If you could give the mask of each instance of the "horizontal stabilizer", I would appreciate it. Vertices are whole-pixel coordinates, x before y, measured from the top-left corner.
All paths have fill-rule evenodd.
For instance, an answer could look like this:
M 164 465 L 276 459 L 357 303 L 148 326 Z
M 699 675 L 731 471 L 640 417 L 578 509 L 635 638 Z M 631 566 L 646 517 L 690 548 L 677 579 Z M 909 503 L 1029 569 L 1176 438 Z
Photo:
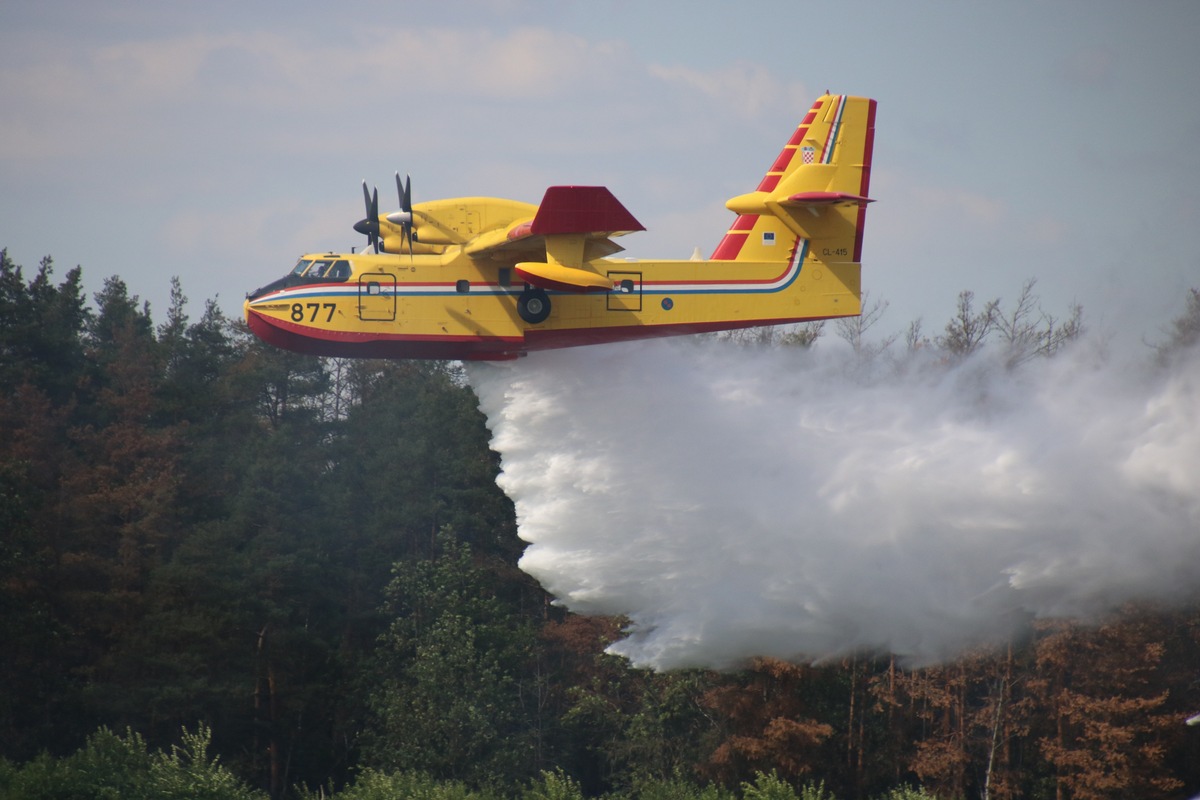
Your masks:
M 528 231 L 534 235 L 588 234 L 595 233 L 613 234 L 646 230 L 644 226 L 618 201 L 606 187 L 570 186 L 553 186 L 548 188 Z
M 541 262 L 522 262 L 515 265 L 515 271 L 524 281 L 535 286 L 549 290 L 580 293 L 607 292 L 613 289 L 613 280 L 590 270 Z
M 819 191 L 811 191 L 794 194 L 782 201 L 782 205 L 807 207 L 811 206 L 830 205 L 846 202 L 862 206 L 875 200 L 863 196 L 839 192 Z

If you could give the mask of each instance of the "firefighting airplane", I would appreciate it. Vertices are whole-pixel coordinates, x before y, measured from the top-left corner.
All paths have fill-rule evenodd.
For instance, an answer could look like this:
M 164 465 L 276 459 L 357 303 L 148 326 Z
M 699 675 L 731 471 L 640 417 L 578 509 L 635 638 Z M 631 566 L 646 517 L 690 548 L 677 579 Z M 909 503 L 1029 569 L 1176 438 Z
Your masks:
M 827 93 L 814 103 L 754 191 L 725 203 L 737 216 L 709 260 L 639 260 L 610 258 L 622 249 L 613 238 L 645 229 L 604 186 L 552 186 L 538 205 L 476 196 L 412 204 L 410 182 L 395 175 L 401 210 L 380 215 L 377 194 L 362 186 L 368 215 L 353 227 L 367 236 L 371 252 L 304 254 L 290 274 L 249 294 L 243 307 L 250 330 L 267 343 L 302 353 L 341 357 L 504 360 L 537 350 L 853 316 L 860 314 L 860 261 L 873 147 L 876 100 Z

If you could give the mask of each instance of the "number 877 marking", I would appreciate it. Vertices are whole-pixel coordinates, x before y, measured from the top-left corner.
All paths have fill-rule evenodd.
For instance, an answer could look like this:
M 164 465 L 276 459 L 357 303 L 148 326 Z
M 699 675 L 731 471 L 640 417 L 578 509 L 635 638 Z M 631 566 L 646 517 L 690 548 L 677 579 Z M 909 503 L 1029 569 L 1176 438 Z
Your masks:
M 295 322 L 303 322 L 305 319 L 305 310 L 306 308 L 311 310 L 308 321 L 313 323 L 317 321 L 318 312 L 323 309 L 328 311 L 325 322 L 331 322 L 336 306 L 334 303 L 312 303 L 302 304 L 297 302 L 292 304 L 291 309 L 291 319 Z

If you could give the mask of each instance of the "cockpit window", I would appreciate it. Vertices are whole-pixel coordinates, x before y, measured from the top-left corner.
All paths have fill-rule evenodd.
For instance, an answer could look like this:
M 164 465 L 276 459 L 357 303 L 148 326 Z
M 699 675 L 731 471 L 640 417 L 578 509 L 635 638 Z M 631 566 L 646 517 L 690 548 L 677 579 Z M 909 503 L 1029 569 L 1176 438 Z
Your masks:
M 289 274 L 263 287 L 247 296 L 251 299 L 255 299 L 268 293 L 292 287 L 323 282 L 329 283 L 348 281 L 351 275 L 351 263 L 346 259 L 324 258 L 319 259 L 301 258 Z
M 350 266 L 348 260 L 318 259 L 313 261 L 304 276 L 305 282 L 328 281 L 343 281 L 348 279 L 350 275 Z
M 323 279 L 329 269 L 333 265 L 333 260 L 322 259 L 320 260 L 314 260 L 309 270 L 305 273 L 305 277 L 310 280 L 316 280 Z

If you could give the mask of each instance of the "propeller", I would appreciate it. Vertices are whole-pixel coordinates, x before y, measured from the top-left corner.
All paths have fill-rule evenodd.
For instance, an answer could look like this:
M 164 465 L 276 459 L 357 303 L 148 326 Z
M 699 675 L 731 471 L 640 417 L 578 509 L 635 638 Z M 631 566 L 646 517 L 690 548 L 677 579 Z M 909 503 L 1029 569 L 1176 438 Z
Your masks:
M 391 213 L 386 217 L 389 222 L 400 225 L 402 230 L 402 239 L 407 241 L 411 257 L 413 250 L 413 244 L 415 240 L 411 196 L 411 179 L 407 174 L 402 184 L 398 171 L 395 175 L 397 190 L 400 202 L 400 211 Z
M 362 186 L 366 211 L 366 218 L 355 223 L 354 230 L 367 236 L 369 245 L 373 247 L 375 254 L 379 253 L 380 232 L 378 206 L 378 197 L 377 188 L 372 192 L 368 192 L 367 183 L 363 179 Z

